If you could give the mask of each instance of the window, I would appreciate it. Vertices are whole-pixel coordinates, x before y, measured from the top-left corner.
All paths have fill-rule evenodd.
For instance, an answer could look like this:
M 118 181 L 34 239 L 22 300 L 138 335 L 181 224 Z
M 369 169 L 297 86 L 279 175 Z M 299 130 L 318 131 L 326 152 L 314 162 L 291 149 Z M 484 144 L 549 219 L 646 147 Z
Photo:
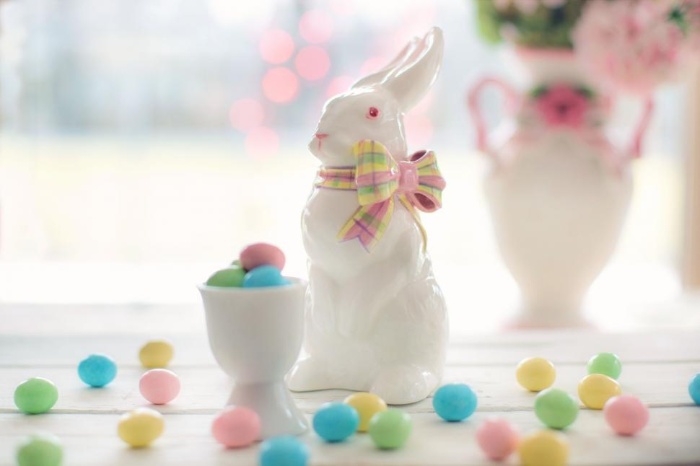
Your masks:
M 325 100 L 363 75 L 383 65 L 411 37 L 437 24 L 445 31 L 446 45 L 443 71 L 432 91 L 406 118 L 409 149 L 435 148 L 448 183 L 443 211 L 425 216 L 436 273 L 444 287 L 454 318 L 465 322 L 460 331 L 493 328 L 517 301 L 516 287 L 498 257 L 480 184 L 487 165 L 474 148 L 474 129 L 465 107 L 465 91 L 482 76 L 492 73 L 517 82 L 504 50 L 487 45 L 477 37 L 473 2 L 416 0 L 348 1 L 259 0 L 253 3 L 210 0 L 205 2 L 116 0 L 10 1 L 0 5 L 0 301 L 126 302 L 197 301 L 194 284 L 231 260 L 244 244 L 261 240 L 277 243 L 288 253 L 288 273 L 305 275 L 299 217 L 318 165 L 306 148 Z M 645 156 L 634 167 L 635 193 L 617 254 L 591 290 L 590 301 L 595 318 L 616 309 L 615 323 L 627 322 L 629 314 L 642 312 L 637 305 L 671 298 L 680 290 L 676 264 L 680 255 L 683 175 L 681 153 L 683 86 L 676 85 L 658 91 L 658 110 L 646 142 Z M 639 103 L 632 101 L 620 105 L 612 128 L 624 133 Z M 498 96 L 486 95 L 489 121 L 499 120 Z M 481 310 L 488 305 L 500 311 L 486 317 Z

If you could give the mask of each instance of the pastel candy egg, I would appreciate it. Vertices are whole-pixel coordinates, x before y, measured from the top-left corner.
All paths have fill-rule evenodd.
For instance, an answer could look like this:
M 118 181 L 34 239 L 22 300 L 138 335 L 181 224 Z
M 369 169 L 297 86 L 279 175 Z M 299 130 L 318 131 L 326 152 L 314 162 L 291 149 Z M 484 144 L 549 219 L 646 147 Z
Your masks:
M 376 446 L 381 449 L 396 449 L 402 447 L 405 443 L 410 435 L 412 428 L 412 420 L 408 414 L 400 410 L 394 408 L 376 413 L 370 421 L 368 431 L 369 435 Z
M 232 265 L 220 270 L 211 275 L 206 281 L 206 285 L 216 287 L 243 287 L 244 278 L 246 273 L 242 267 Z
M 362 392 L 349 395 L 343 402 L 353 407 L 358 413 L 360 421 L 357 430 L 359 432 L 365 432 L 368 430 L 370 421 L 375 414 L 379 412 L 385 411 L 388 409 L 386 403 L 378 396 L 371 393 Z
M 447 421 L 461 421 L 469 417 L 475 410 L 477 406 L 477 397 L 473 390 L 466 384 L 447 384 L 440 387 L 435 393 L 433 397 L 433 406 L 437 414 L 443 419 Z
M 138 408 L 123 415 L 118 422 L 118 435 L 124 442 L 135 448 L 139 448 L 148 446 L 162 434 L 164 429 L 164 421 L 162 415 L 158 412 L 149 408 Z
M 533 357 L 522 360 L 518 365 L 516 369 L 516 379 L 521 386 L 532 392 L 538 392 L 552 386 L 556 378 L 556 371 L 554 366 L 549 360 L 539 357 Z
M 542 430 L 526 436 L 522 440 L 518 449 L 521 465 L 526 466 L 564 466 L 568 463 L 569 449 L 568 442 L 564 436 L 557 432 L 549 430 Z
M 519 442 L 519 434 L 517 430 L 511 423 L 504 419 L 500 418 L 494 419 L 486 419 L 478 428 L 476 432 L 476 439 L 479 446 L 486 456 L 490 459 L 498 461 L 505 459 L 516 450 Z
M 689 393 L 691 398 L 696 405 L 700 405 L 700 372 L 692 378 L 688 388 Z
M 263 442 L 260 447 L 259 460 L 260 466 L 307 466 L 309 457 L 309 451 L 307 446 L 295 437 L 286 436 L 274 437 Z
M 159 405 L 166 404 L 175 399 L 178 395 L 180 391 L 181 385 L 179 377 L 174 373 L 165 369 L 152 369 L 142 375 L 139 382 L 139 388 L 142 395 L 145 399 L 154 404 Z
M 168 341 L 162 340 L 151 340 L 141 347 L 139 354 L 139 359 L 142 365 L 147 368 L 163 368 L 168 366 L 174 355 L 174 350 L 172 345 Z
M 285 256 L 281 249 L 271 244 L 265 243 L 255 243 L 244 248 L 240 253 L 239 257 L 241 265 L 244 269 L 249 271 L 255 268 L 265 265 L 273 266 L 279 270 L 283 270 L 285 263 Z
M 327 403 L 320 407 L 313 417 L 313 428 L 316 433 L 327 442 L 342 442 L 356 432 L 360 422 L 360 416 L 355 408 L 345 403 L 334 402 L 332 403 Z
M 622 369 L 622 365 L 617 355 L 613 353 L 599 353 L 590 358 L 587 364 L 587 370 L 589 374 L 602 374 L 614 379 L 618 379 L 621 374 Z
M 117 369 L 116 363 L 108 356 L 101 354 L 92 354 L 80 362 L 78 368 L 78 375 L 83 382 L 92 387 L 99 388 L 106 386 L 116 377 Z
M 586 407 L 599 410 L 603 408 L 606 402 L 611 398 L 621 394 L 621 389 L 616 380 L 602 374 L 590 374 L 582 379 L 578 385 L 578 392 L 580 400 Z
M 239 448 L 249 446 L 259 438 L 261 430 L 261 423 L 258 414 L 251 409 L 245 407 L 233 406 L 228 407 L 215 418 L 212 424 L 212 433 L 215 439 L 221 444 L 228 448 Z
M 649 419 L 649 411 L 646 405 L 640 401 L 637 397 L 630 395 L 621 395 L 609 399 L 605 404 L 603 410 L 605 419 L 608 424 L 617 434 L 624 435 L 634 435 L 645 427 Z
M 49 411 L 55 404 L 58 398 L 58 391 L 55 385 L 50 380 L 39 377 L 34 377 L 23 382 L 16 387 L 14 394 L 14 400 L 15 404 L 20 411 L 27 414 L 40 414 Z
M 274 287 L 286 285 L 290 283 L 281 274 L 279 269 L 273 266 L 267 265 L 263 265 L 251 270 L 245 274 L 242 287 L 247 288 Z
M 16 454 L 16 458 L 18 466 L 58 466 L 62 463 L 63 455 L 63 449 L 60 441 L 56 436 L 49 434 L 35 434 L 26 438 L 19 444 Z
M 576 420 L 579 410 L 579 406 L 576 400 L 566 392 L 560 389 L 554 388 L 548 388 L 537 395 L 535 399 L 534 410 L 537 417 L 548 427 L 555 429 L 563 429 L 569 426 Z

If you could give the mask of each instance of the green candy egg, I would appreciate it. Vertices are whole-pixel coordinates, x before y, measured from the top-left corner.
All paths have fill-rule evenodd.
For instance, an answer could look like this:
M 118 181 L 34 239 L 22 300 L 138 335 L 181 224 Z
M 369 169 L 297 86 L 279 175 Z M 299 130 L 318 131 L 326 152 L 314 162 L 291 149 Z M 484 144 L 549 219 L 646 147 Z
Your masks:
M 549 428 L 558 429 L 563 429 L 569 426 L 576 420 L 579 410 L 579 406 L 577 400 L 566 392 L 560 389 L 550 388 L 540 392 L 536 397 L 534 408 L 536 416 Z
M 208 278 L 206 285 L 216 287 L 242 287 L 246 271 L 239 266 L 232 265 L 216 272 Z
M 35 434 L 25 439 L 19 446 L 16 454 L 17 464 L 20 466 L 59 466 L 62 462 L 63 452 L 60 440 L 55 436 L 48 434 Z
M 618 379 L 622 370 L 622 365 L 620 360 L 616 354 L 612 353 L 600 353 L 590 358 L 587 364 L 587 368 L 588 374 L 602 374 L 614 379 Z
M 26 380 L 16 387 L 14 394 L 14 400 L 15 404 L 19 410 L 27 414 L 38 414 L 47 412 L 53 407 L 58 398 L 58 391 L 54 383 L 44 378 L 37 377 Z
M 390 409 L 376 413 L 371 419 L 369 425 L 368 432 L 371 438 L 377 447 L 381 449 L 397 449 L 404 445 L 410 434 L 412 429 L 412 420 L 408 414 L 398 409 Z

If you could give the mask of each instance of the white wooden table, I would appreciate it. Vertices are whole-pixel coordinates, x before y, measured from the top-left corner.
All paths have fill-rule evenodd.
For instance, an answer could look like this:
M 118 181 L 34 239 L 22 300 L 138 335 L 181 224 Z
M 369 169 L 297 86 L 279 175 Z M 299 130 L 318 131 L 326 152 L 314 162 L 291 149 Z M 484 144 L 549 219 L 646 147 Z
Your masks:
M 241 450 L 224 450 L 210 435 L 210 424 L 226 399 L 232 382 L 217 368 L 209 351 L 200 309 L 197 305 L 175 306 L 36 306 L 0 304 L 0 465 L 14 464 L 15 447 L 25 435 L 44 430 L 61 437 L 66 465 L 130 465 L 257 464 L 257 446 Z M 620 380 L 624 393 L 635 394 L 651 406 L 650 424 L 635 438 L 616 437 L 605 423 L 601 412 L 582 409 L 575 424 L 564 432 L 570 443 L 570 463 L 575 465 L 700 464 L 700 408 L 692 404 L 687 392 L 688 381 L 700 368 L 700 333 L 697 328 L 683 330 L 622 334 L 568 331 L 513 333 L 452 339 L 445 380 L 469 383 L 479 395 L 478 411 L 464 423 L 444 423 L 433 413 L 430 399 L 403 408 L 413 416 L 414 430 L 405 448 L 391 452 L 376 450 L 367 435 L 357 435 L 344 444 L 324 444 L 312 431 L 300 438 L 311 448 L 311 465 L 466 465 L 489 464 L 478 449 L 474 437 L 475 429 L 486 416 L 505 416 L 526 433 L 542 427 L 532 410 L 534 396 L 518 387 L 514 379 L 514 367 L 521 358 L 538 355 L 551 359 L 558 369 L 556 385 L 575 395 L 577 382 L 585 375 L 585 363 L 592 354 L 603 351 L 617 352 L 624 364 Z M 171 369 L 181 377 L 182 393 L 172 404 L 155 408 L 165 415 L 166 433 L 149 448 L 136 450 L 128 448 L 115 434 L 119 415 L 134 408 L 148 405 L 138 392 L 138 380 L 143 371 L 136 356 L 141 345 L 150 338 L 169 338 L 177 351 Z M 48 414 L 30 416 L 19 413 L 13 403 L 14 388 L 26 378 L 36 376 L 47 377 L 59 387 L 59 401 Z M 77 378 L 77 362 L 94 351 L 114 356 L 120 367 L 117 379 L 105 389 L 89 389 Z M 310 417 L 322 403 L 345 398 L 347 391 L 324 391 L 296 395 L 301 409 Z M 504 464 L 518 464 L 515 455 Z

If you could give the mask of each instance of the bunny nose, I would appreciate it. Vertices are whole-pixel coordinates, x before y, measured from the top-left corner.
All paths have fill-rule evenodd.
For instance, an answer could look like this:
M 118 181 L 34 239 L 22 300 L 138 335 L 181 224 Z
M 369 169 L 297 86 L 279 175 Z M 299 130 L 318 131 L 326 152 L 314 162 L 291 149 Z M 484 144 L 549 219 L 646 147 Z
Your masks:
M 321 140 L 327 137 L 329 135 L 326 133 L 316 133 L 315 136 L 317 139 Z

